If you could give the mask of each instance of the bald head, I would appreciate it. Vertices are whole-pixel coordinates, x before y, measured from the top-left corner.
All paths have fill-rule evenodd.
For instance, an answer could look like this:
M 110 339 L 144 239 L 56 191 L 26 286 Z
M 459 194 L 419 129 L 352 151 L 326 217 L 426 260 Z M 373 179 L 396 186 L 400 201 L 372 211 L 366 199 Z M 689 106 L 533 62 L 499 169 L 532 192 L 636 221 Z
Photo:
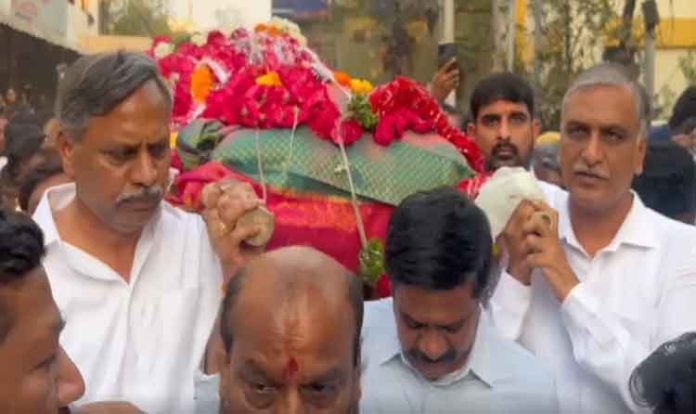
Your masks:
M 234 277 L 228 286 L 221 319 L 226 355 L 220 386 L 221 412 L 226 413 L 282 412 L 287 413 L 356 413 L 360 395 L 359 341 L 362 324 L 362 287 L 358 279 L 330 257 L 310 248 L 294 247 L 267 253 L 249 264 Z
M 355 362 L 358 363 L 359 341 L 363 310 L 362 287 L 358 278 L 329 256 L 309 247 L 288 247 L 264 254 L 239 271 L 229 284 L 223 306 L 222 323 L 222 331 L 226 350 L 229 352 L 237 335 L 236 322 L 249 320 L 252 314 L 254 319 L 261 321 L 279 337 L 283 337 L 289 342 L 306 334 L 317 323 L 336 324 L 337 320 L 350 315 L 355 334 L 354 340 L 356 345 Z

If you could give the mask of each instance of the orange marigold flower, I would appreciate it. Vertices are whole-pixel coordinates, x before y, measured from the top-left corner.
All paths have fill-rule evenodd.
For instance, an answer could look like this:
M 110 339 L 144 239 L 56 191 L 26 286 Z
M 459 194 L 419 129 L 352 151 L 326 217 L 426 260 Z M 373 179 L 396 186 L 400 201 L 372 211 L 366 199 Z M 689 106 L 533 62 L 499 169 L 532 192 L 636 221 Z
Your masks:
M 348 88 L 352 87 L 351 86 L 352 80 L 351 76 L 344 72 L 343 72 L 338 71 L 334 72 L 334 77 L 337 83 L 342 86 Z
M 283 34 L 277 27 L 271 26 L 267 31 L 268 35 L 272 37 L 277 37 Z
M 191 79 L 191 95 L 196 103 L 201 104 L 205 103 L 208 96 L 212 90 L 214 82 L 214 78 L 210 69 L 206 66 L 199 66 L 194 72 Z

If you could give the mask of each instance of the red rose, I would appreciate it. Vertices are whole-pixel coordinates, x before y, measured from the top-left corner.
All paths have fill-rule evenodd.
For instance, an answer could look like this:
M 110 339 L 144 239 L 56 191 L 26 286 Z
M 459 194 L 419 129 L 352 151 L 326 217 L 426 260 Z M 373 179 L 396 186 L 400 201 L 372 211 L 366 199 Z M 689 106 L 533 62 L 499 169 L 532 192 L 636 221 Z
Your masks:
M 338 146 L 342 137 L 343 142 L 346 147 L 350 146 L 361 139 L 363 134 L 362 126 L 356 121 L 353 120 L 349 121 L 345 121 L 340 124 L 338 129 L 336 127 L 332 133 L 332 141 Z
M 386 275 L 382 275 L 378 281 L 375 287 L 375 291 L 376 299 L 381 299 L 390 297 L 392 294 L 391 284 L 388 277 Z

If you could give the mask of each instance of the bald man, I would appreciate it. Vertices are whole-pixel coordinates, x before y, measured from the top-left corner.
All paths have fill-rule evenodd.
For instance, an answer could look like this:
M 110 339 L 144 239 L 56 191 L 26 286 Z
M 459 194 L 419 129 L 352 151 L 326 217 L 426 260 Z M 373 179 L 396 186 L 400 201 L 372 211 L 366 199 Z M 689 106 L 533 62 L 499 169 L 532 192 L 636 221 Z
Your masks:
M 220 396 L 222 413 L 260 413 L 264 412 L 301 413 L 356 413 L 360 397 L 360 337 L 363 310 L 362 288 L 359 280 L 334 260 L 311 248 L 295 247 L 278 250 L 261 256 L 242 269 L 230 282 L 223 306 L 221 327 L 226 353 L 221 376 Z

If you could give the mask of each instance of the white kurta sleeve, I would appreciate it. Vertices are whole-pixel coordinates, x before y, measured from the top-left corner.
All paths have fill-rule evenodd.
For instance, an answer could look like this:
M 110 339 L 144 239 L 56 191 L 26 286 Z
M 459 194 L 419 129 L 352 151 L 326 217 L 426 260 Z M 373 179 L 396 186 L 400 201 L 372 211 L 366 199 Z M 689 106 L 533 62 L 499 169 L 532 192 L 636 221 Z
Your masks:
M 665 272 L 660 297 L 656 304 L 656 317 L 651 331 L 649 348 L 632 336 L 631 330 L 614 315 L 603 311 L 598 300 L 582 283 L 574 289 L 562 305 L 562 315 L 572 343 L 574 356 L 577 362 L 602 380 L 621 394 L 626 404 L 635 409 L 628 386 L 631 373 L 653 350 L 665 342 L 674 339 L 684 333 L 696 330 L 696 312 L 693 312 L 693 305 L 696 301 L 696 246 L 692 246 L 682 255 L 676 256 L 682 258 L 681 263 Z
M 665 342 L 672 340 L 685 333 L 696 331 L 696 241 L 690 241 L 691 247 L 688 252 L 684 255 L 684 259 L 675 272 L 676 276 L 669 279 L 669 283 L 665 286 L 658 305 L 657 322 L 651 344 L 653 350 Z
M 517 341 L 520 337 L 526 316 L 529 310 L 532 296 L 532 291 L 531 286 L 525 286 L 505 271 L 503 271 L 488 308 L 492 321 L 500 336 L 504 338 Z
M 642 360 L 646 358 L 649 352 L 639 341 L 632 339 L 629 332 L 616 317 L 601 313 L 598 300 L 587 290 L 585 285 L 581 283 L 572 290 L 562 305 L 561 310 L 563 320 L 572 344 L 574 358 L 578 364 L 606 383 L 614 392 L 619 393 L 626 404 L 635 409 L 628 387 L 629 378 L 633 370 Z

